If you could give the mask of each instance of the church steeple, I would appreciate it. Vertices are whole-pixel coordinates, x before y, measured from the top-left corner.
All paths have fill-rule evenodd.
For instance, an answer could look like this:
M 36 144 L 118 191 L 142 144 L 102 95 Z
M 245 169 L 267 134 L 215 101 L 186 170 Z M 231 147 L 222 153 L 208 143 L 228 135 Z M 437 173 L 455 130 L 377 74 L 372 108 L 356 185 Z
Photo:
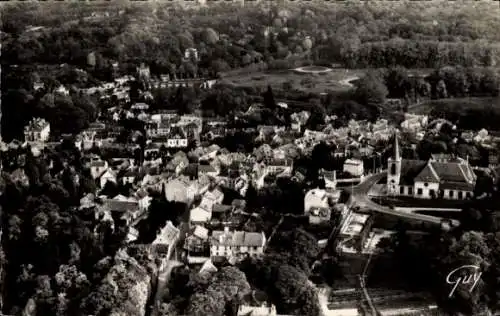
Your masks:
M 396 133 L 394 136 L 394 143 L 393 148 L 394 152 L 392 157 L 389 158 L 388 162 L 387 185 L 387 189 L 388 193 L 393 194 L 397 194 L 399 191 L 400 178 L 401 176 L 402 162 L 399 145 L 398 136 Z
M 394 154 L 393 158 L 395 161 L 399 161 L 401 160 L 400 153 L 398 137 L 398 135 L 399 134 L 395 133 L 394 138 L 394 144 L 393 148 L 394 150 Z

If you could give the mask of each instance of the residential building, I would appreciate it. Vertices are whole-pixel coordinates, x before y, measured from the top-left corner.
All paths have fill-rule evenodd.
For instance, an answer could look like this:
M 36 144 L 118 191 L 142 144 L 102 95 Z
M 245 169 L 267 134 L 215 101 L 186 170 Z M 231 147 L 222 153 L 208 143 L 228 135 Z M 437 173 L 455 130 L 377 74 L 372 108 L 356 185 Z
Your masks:
M 178 127 L 172 127 L 170 131 L 169 132 L 167 142 L 167 148 L 186 148 L 188 145 L 188 139 L 186 136 L 186 134 L 182 128 Z
M 364 174 L 364 170 L 363 161 L 362 161 L 358 159 L 347 159 L 344 163 L 343 167 L 343 171 L 348 173 L 356 177 L 360 177 Z
M 110 168 L 108 168 L 100 177 L 99 182 L 101 189 L 102 187 L 103 189 L 107 182 L 112 182 L 116 184 L 117 182 L 117 176 L 115 171 L 114 171 Z
M 48 141 L 50 134 L 50 124 L 45 120 L 41 118 L 33 118 L 27 126 L 25 126 L 24 131 L 25 141 L 30 142 L 44 142 Z
M 227 227 L 222 231 L 213 231 L 210 240 L 210 253 L 211 257 L 217 257 L 236 258 L 242 255 L 247 255 L 254 257 L 262 255 L 264 251 L 266 240 L 264 233 L 260 233 L 239 231 L 230 231 Z
M 212 212 L 211 210 L 206 208 L 206 206 L 202 205 L 200 205 L 190 210 L 190 214 L 189 221 L 192 224 L 196 225 L 205 224 L 209 222 L 211 220 L 212 216 Z
M 418 198 L 427 198 L 464 199 L 472 197 L 476 181 L 476 177 L 468 161 L 460 158 L 451 158 L 448 160 L 435 160 L 431 158 L 427 161 L 402 159 L 399 148 L 397 135 L 394 141 L 394 155 L 389 159 L 388 164 L 387 192 L 391 195 L 412 196 Z
M 98 178 L 108 169 L 108 165 L 107 161 L 103 161 L 103 160 L 98 159 L 90 162 L 90 172 L 93 179 L 97 179 Z
M 187 60 L 191 60 L 197 62 L 199 57 L 198 56 L 198 50 L 195 48 L 187 48 L 184 53 L 184 58 Z
M 309 223 L 312 224 L 319 224 L 324 223 L 329 221 L 331 216 L 331 211 L 330 207 L 323 207 L 325 208 L 317 207 L 311 207 L 309 211 Z
M 316 188 L 311 190 L 306 193 L 304 200 L 304 210 L 305 214 L 309 214 L 310 211 L 314 208 L 329 208 L 330 206 L 329 199 L 329 195 L 327 191 L 320 189 Z
M 118 196 L 112 199 L 106 199 L 104 202 L 104 210 L 111 212 L 112 216 L 120 219 L 124 221 L 127 225 L 137 218 L 144 212 L 140 209 L 138 201 L 132 198 L 125 198 L 122 196 Z
M 272 304 L 270 305 L 264 303 L 258 306 L 244 304 L 240 305 L 238 309 L 237 316 L 277 316 L 276 306 Z

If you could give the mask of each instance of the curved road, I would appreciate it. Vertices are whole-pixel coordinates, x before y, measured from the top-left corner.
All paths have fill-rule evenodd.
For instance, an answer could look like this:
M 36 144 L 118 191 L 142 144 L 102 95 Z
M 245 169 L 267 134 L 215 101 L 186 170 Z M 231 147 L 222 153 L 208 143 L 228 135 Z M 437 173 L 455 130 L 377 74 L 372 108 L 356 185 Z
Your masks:
M 378 182 L 384 177 L 386 176 L 386 172 L 383 172 L 366 177 L 364 181 L 358 185 L 354 186 L 352 189 L 352 193 L 351 198 L 353 204 L 361 207 L 365 207 L 380 213 L 387 214 L 391 215 L 424 222 L 431 223 L 439 225 L 443 222 L 442 218 L 432 216 L 413 213 L 401 212 L 382 205 L 378 204 L 374 202 L 368 197 L 368 193 L 372 186 Z M 454 220 L 453 223 L 457 223 L 459 222 Z

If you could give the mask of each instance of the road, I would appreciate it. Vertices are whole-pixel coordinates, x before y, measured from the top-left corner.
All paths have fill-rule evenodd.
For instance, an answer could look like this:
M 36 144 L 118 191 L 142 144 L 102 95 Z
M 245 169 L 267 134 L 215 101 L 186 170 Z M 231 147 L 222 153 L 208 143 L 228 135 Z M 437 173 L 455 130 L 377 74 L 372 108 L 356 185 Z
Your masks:
M 396 216 L 404 218 L 409 219 L 440 225 L 443 220 L 442 218 L 414 213 L 402 212 L 381 205 L 374 202 L 368 197 L 368 193 L 373 185 L 380 181 L 380 180 L 386 176 L 386 171 L 379 173 L 366 177 L 363 182 L 357 185 L 352 187 L 350 191 L 352 192 L 351 198 L 354 205 L 367 208 L 380 213 Z M 455 223 L 458 221 L 452 221 Z
M 166 286 L 167 286 L 171 275 L 172 270 L 176 267 L 183 266 L 183 263 L 175 260 L 169 260 L 166 265 L 164 269 L 159 274 L 157 280 L 157 287 L 155 295 L 153 309 L 150 315 L 153 316 L 158 316 L 159 308 L 162 302 L 162 298 L 164 294 Z

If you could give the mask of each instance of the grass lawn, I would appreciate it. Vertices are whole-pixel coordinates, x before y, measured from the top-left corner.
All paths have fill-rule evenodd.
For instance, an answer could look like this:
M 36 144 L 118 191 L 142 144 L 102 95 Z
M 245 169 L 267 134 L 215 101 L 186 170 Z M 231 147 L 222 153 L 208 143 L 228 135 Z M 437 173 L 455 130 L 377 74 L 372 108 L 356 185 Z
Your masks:
M 429 114 L 433 109 L 437 109 L 445 107 L 450 108 L 459 107 L 465 110 L 468 109 L 483 109 L 486 107 L 492 107 L 500 113 L 500 97 L 471 97 L 469 98 L 452 98 L 448 99 L 432 100 L 426 101 L 418 105 L 410 106 L 408 111 L 412 113 L 419 114 Z
M 291 82 L 293 89 L 315 93 L 320 93 L 330 91 L 344 91 L 349 90 L 351 86 L 340 81 L 353 77 L 359 77 L 364 75 L 364 70 L 333 69 L 332 71 L 320 74 L 303 74 L 297 73 L 292 70 L 274 71 L 261 71 L 247 72 L 233 71 L 222 74 L 222 81 L 240 87 L 260 87 L 264 88 L 269 85 L 273 88 L 282 89 L 285 82 Z

